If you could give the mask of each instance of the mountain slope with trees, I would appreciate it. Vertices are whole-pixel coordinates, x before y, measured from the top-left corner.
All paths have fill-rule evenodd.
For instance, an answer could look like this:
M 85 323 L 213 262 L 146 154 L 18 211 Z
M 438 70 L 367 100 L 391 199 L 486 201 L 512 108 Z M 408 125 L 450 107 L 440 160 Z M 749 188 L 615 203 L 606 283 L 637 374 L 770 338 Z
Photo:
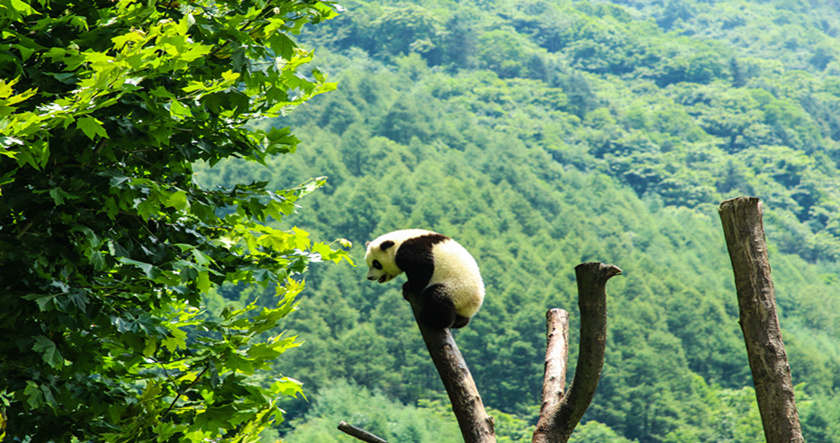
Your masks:
M 339 90 L 321 96 L 273 124 L 297 126 L 302 148 L 291 160 L 267 159 L 264 170 L 237 161 L 198 169 L 204 186 L 262 180 L 283 189 L 316 175 L 328 175 L 327 184 L 291 222 L 322 238 L 345 237 L 353 241 L 355 262 L 362 263 L 363 242 L 391 229 L 423 226 L 455 237 L 477 257 L 489 291 L 483 309 L 456 337 L 487 405 L 495 409 L 502 439 L 527 439 L 538 410 L 544 343 L 544 311 L 559 306 L 572 312 L 572 344 L 577 341 L 574 265 L 591 259 L 615 264 L 625 271 L 609 285 L 607 361 L 599 389 L 579 431 L 601 441 L 756 441 L 762 434 L 740 331 L 731 270 L 715 208 L 721 200 L 745 193 L 762 197 L 781 318 L 806 440 L 831 442 L 840 434 L 837 395 L 840 385 L 840 302 L 838 296 L 840 127 L 835 110 L 840 108 L 840 20 L 829 2 L 772 1 L 675 2 L 429 1 L 393 3 L 347 2 L 342 16 L 302 39 L 318 51 L 321 69 L 338 78 Z M 334 402 L 350 401 L 328 389 L 338 378 L 406 404 L 433 409 L 442 389 L 397 284 L 379 286 L 366 281 L 359 267 L 313 268 L 299 310 L 286 325 L 306 343 L 279 363 L 278 370 L 300 375 L 314 402 L 288 403 L 287 437 L 303 439 Z M 358 424 L 387 434 L 378 413 L 356 404 Z M 397 439 L 422 441 L 404 427 Z

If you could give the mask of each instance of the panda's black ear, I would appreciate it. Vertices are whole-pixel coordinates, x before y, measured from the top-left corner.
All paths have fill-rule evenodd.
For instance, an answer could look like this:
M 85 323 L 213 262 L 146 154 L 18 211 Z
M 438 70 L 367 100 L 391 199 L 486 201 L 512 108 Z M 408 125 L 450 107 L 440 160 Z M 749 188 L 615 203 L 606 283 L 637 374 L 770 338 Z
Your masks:
M 385 240 L 387 241 L 383 241 L 380 245 L 380 249 L 384 251 L 391 247 L 395 244 L 394 242 L 390 240 Z

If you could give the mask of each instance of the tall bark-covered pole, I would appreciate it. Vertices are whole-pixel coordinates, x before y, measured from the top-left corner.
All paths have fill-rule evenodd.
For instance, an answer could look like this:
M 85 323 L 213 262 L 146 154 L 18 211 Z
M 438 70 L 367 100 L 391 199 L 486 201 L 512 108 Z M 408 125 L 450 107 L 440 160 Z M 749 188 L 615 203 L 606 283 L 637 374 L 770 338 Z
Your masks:
M 474 381 L 466 364 L 449 329 L 431 328 L 417 321 L 422 336 L 450 399 L 454 415 L 456 416 L 465 443 L 496 443 L 493 419 L 486 412 L 482 401 Z M 414 302 L 411 307 L 415 309 Z M 414 317 L 417 318 L 417 310 Z
M 798 412 L 795 403 L 791 374 L 780 330 L 763 226 L 761 204 L 758 198 L 742 197 L 722 202 L 719 211 L 733 269 L 739 305 L 739 321 L 745 341 L 766 441 L 770 443 L 803 442 Z

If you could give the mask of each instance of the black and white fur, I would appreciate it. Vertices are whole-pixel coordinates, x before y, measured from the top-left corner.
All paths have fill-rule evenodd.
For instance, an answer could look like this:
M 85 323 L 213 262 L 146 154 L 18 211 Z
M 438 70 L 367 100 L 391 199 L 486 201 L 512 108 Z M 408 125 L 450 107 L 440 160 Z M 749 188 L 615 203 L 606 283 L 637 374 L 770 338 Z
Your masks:
M 369 268 L 367 279 L 385 283 L 405 271 L 407 280 L 403 287 L 403 296 L 408 300 L 411 296 L 418 307 L 418 319 L 428 326 L 440 328 L 460 328 L 466 325 L 481 306 L 486 291 L 476 261 L 460 244 L 448 237 L 431 231 L 416 229 L 395 231 L 385 234 L 368 243 L 365 259 Z

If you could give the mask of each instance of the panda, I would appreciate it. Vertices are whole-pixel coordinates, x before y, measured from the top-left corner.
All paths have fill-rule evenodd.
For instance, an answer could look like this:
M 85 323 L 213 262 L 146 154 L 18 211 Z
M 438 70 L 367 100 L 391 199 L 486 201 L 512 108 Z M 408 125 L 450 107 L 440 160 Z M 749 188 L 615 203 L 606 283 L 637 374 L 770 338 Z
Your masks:
M 464 247 L 451 238 L 435 232 L 418 229 L 396 230 L 380 236 L 367 244 L 365 259 L 369 269 L 366 279 L 385 283 L 405 271 L 407 280 L 403 287 L 404 298 L 413 300 L 418 309 L 418 320 L 428 326 L 438 328 L 460 328 L 465 327 L 482 305 L 485 289 L 477 263 Z

